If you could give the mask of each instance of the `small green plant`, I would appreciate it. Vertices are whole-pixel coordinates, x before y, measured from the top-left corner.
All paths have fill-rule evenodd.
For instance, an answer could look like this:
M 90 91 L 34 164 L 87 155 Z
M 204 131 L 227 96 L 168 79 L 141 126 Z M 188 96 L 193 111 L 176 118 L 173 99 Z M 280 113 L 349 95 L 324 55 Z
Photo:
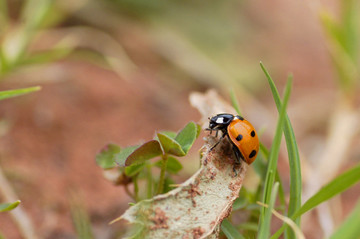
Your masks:
M 289 99 L 291 84 L 291 76 L 286 86 L 283 100 L 282 101 L 274 83 L 265 67 L 261 62 L 261 66 L 268 80 L 279 113 L 279 117 L 272 145 L 269 151 L 262 143 L 260 147 L 261 153 L 252 165 L 260 178 L 260 183 L 254 192 L 243 187 L 240 192 L 239 198 L 234 202 L 232 214 L 246 211 L 249 215 L 248 219 L 244 222 L 238 225 L 233 224 L 231 218 L 224 220 L 221 228 L 224 234 L 229 238 L 270 238 L 275 239 L 284 234 L 286 238 L 305 238 L 300 230 L 301 222 L 301 216 L 305 213 L 316 208 L 320 204 L 343 192 L 360 181 L 360 165 L 357 165 L 337 177 L 323 187 L 301 206 L 302 186 L 300 159 L 295 136 L 291 123 L 286 113 L 286 106 Z M 290 193 L 288 202 L 286 202 L 280 176 L 277 170 L 277 162 L 282 133 L 284 133 L 288 153 L 288 157 L 290 168 Z M 359 235 L 360 232 L 359 221 L 354 217 L 359 208 L 359 202 L 354 210 L 348 218 L 331 237 L 332 239 L 337 238 L 354 238 L 353 235 Z M 270 227 L 273 214 L 283 221 L 283 225 L 272 235 L 270 233 Z M 237 101 L 233 93 L 231 96 L 233 103 Z M 279 200 L 275 201 L 278 193 Z
M 96 161 L 99 166 L 106 170 L 115 168 L 119 168 L 119 174 L 116 181 L 117 184 L 124 185 L 127 193 L 136 201 L 146 198 L 150 198 L 157 194 L 165 193 L 171 189 L 172 180 L 171 175 L 176 174 L 182 169 L 182 165 L 176 157 L 181 157 L 186 156 L 200 132 L 200 126 L 193 122 L 189 122 L 182 130 L 177 133 L 169 131 L 159 132 L 154 139 L 139 145 L 122 148 L 114 144 L 108 144 L 96 157 Z M 145 179 L 147 185 L 146 192 L 139 192 L 138 180 Z M 154 167 L 160 168 L 160 175 L 158 180 L 154 179 L 152 171 Z M 131 183 L 135 184 L 131 193 L 127 187 Z M 154 162 L 149 160 L 159 157 L 159 160 Z M 145 197 L 139 195 L 146 195 Z

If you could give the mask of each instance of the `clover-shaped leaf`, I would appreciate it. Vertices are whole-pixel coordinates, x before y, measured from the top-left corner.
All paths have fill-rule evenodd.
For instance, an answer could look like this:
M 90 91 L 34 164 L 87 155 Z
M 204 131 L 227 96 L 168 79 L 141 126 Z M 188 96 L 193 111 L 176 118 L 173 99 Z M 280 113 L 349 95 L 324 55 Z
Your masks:
M 194 122 L 190 122 L 176 135 L 175 140 L 180 144 L 183 151 L 187 154 L 189 150 L 192 146 L 198 136 L 200 131 L 198 126 Z
M 150 159 L 160 155 L 162 154 L 162 151 L 159 142 L 155 140 L 151 140 L 139 146 L 134 146 L 128 147 L 123 149 L 120 153 L 116 154 L 115 159 L 117 163 L 121 166 L 129 166 L 135 164 L 140 164 Z
M 96 156 L 96 162 L 101 168 L 106 169 L 110 169 L 115 167 L 116 165 L 114 158 L 115 154 L 117 154 L 121 151 L 120 147 L 114 144 L 107 144 Z
M 184 156 L 185 154 L 180 144 L 174 139 L 164 134 L 160 133 L 158 133 L 157 136 L 160 143 L 165 153 L 171 154 L 177 156 Z

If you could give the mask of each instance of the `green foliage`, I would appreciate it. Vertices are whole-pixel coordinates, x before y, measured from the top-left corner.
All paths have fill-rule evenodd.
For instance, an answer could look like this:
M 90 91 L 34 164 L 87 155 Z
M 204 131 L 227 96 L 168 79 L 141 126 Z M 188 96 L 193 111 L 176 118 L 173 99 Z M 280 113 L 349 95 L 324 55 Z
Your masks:
M 99 166 L 104 169 L 110 169 L 115 167 L 116 166 L 115 162 L 114 157 L 115 154 L 120 153 L 121 150 L 120 147 L 114 144 L 109 144 L 105 147 L 103 148 L 99 154 L 97 154 L 96 158 L 96 162 L 98 165 Z
M 47 63 L 64 57 L 70 53 L 73 49 L 61 49 L 56 47 L 39 52 L 29 52 L 29 47 L 35 40 L 38 32 L 46 27 L 50 27 L 55 22 L 51 20 L 51 14 L 53 7 L 53 0 L 31 0 L 25 1 L 20 12 L 18 23 L 13 23 L 8 14 L 9 9 L 6 1 L 2 0 L 0 2 L 0 34 L 1 38 L 0 45 L 0 77 L 26 65 L 32 64 Z
M 360 4 L 358 0 L 345 0 L 340 2 L 341 16 L 338 22 L 329 12 L 324 9 L 319 13 L 323 28 L 327 34 L 329 46 L 329 50 L 331 54 L 334 65 L 339 77 L 339 84 L 342 90 L 343 90 L 347 93 L 354 93 L 355 87 L 359 82 L 360 78 L 360 72 L 358 67 L 360 62 L 360 15 L 358 14 L 360 10 Z
M 38 91 L 42 88 L 38 86 L 35 87 L 31 87 L 27 88 L 19 89 L 12 90 L 0 91 L 0 100 L 2 100 L 18 96 L 26 94 L 33 92 Z
M 10 203 L 4 203 L 0 204 L 0 212 L 4 212 L 9 211 L 14 209 L 20 204 L 20 200 L 17 200 L 17 201 Z
M 360 234 L 359 220 L 360 210 L 360 199 L 359 199 L 354 209 L 344 222 L 342 224 L 330 238 L 331 239 L 350 239 L 358 237 Z
M 286 115 L 285 123 L 283 129 L 286 143 L 288 152 L 288 157 L 290 168 L 290 194 L 288 212 L 288 216 L 291 217 L 295 211 L 299 209 L 301 205 L 301 194 L 302 188 L 301 169 L 300 158 L 294 132 L 290 121 L 288 116 Z M 262 63 L 260 65 L 266 76 L 268 80 L 273 96 L 275 102 L 278 110 L 280 113 L 281 105 L 281 100 L 279 94 L 273 81 L 270 75 Z M 299 226 L 300 224 L 300 218 L 294 221 Z M 282 194 L 281 192 L 282 187 L 280 187 L 280 199 Z M 286 234 L 290 233 L 288 230 Z
M 289 79 L 285 89 L 284 100 L 280 112 L 275 134 L 271 148 L 269 158 L 267 173 L 265 181 L 265 184 L 263 196 L 262 203 L 268 205 L 270 202 L 271 194 L 275 179 L 275 175 L 277 164 L 280 147 L 282 132 L 283 126 L 285 121 L 286 109 L 290 94 L 291 86 L 292 81 Z M 262 220 L 264 220 L 265 208 L 261 211 L 260 224 L 260 228 L 262 223 L 266 223 Z
M 299 217 L 305 213 L 313 209 L 322 203 L 341 193 L 360 181 L 360 164 L 340 175 L 323 187 L 303 204 L 300 209 L 295 212 L 291 218 L 291 219 L 295 219 Z M 284 225 L 274 234 L 272 238 L 278 238 L 284 230 L 286 226 Z
M 153 196 L 153 189 L 157 188 L 157 194 L 163 193 L 171 189 L 170 185 L 174 183 L 170 176 L 170 175 L 177 174 L 182 168 L 182 164 L 173 156 L 180 157 L 185 156 L 189 151 L 199 134 L 201 129 L 199 125 L 195 124 L 194 122 L 190 122 L 181 130 L 177 133 L 169 131 L 159 132 L 154 139 L 147 142 L 141 145 L 133 146 L 122 148 L 116 145 L 112 144 L 107 145 L 96 157 L 96 161 L 99 166 L 105 169 L 109 169 L 118 166 L 119 168 L 119 174 L 124 174 L 134 182 L 134 198 L 139 199 L 137 196 L 138 192 L 137 179 L 145 179 L 147 182 L 147 190 L 146 197 L 149 198 Z M 159 181 L 153 179 L 152 170 L 153 166 L 161 168 Z M 159 157 L 161 159 L 153 163 L 149 160 Z
M 225 234 L 228 239 L 244 239 L 245 237 L 240 234 L 236 227 L 234 227 L 228 219 L 224 219 L 222 222 L 221 227 L 222 232 Z
M 71 203 L 71 214 L 73 223 L 77 236 L 77 238 L 84 239 L 94 239 L 94 236 L 91 227 L 91 225 L 88 214 L 82 204 L 82 203 L 77 202 L 75 198 Z
M 172 174 L 176 174 L 183 168 L 182 164 L 175 158 L 170 156 L 168 158 L 167 164 L 166 171 Z M 160 160 L 156 162 L 155 165 L 156 166 L 160 168 L 162 167 L 162 160 Z
M 271 223 L 272 211 L 274 207 L 276 198 L 277 196 L 279 185 L 278 181 L 277 183 L 276 181 L 272 188 L 272 191 L 270 196 L 269 205 L 266 209 L 265 207 L 264 219 L 262 224 L 260 224 L 260 229 L 259 227 L 257 238 L 261 239 L 264 238 L 268 238 L 270 233 L 270 227 Z
M 337 177 L 329 183 L 323 187 L 303 204 L 301 208 L 294 213 L 293 218 L 295 218 L 314 208 L 323 202 L 328 200 L 338 194 L 346 190 L 352 186 L 360 181 L 360 164 L 356 165 L 358 166 L 352 168 L 346 172 Z

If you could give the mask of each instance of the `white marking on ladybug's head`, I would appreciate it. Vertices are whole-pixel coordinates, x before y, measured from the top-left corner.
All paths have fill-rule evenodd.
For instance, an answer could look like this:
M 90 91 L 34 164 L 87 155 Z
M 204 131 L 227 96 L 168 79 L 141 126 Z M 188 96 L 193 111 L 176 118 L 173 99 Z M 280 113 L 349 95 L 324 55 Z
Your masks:
M 216 123 L 220 124 L 224 123 L 224 118 L 222 117 L 220 117 L 216 119 Z

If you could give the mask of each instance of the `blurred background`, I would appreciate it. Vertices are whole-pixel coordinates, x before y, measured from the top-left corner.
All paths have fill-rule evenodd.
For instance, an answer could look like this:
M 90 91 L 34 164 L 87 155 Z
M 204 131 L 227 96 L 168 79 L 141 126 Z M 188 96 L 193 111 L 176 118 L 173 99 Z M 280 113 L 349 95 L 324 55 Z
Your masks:
M 107 224 L 125 211 L 131 201 L 121 187 L 115 187 L 103 177 L 103 170 L 95 164 L 95 155 L 106 143 L 113 142 L 123 146 L 133 145 L 151 139 L 158 130 L 178 130 L 190 121 L 198 121 L 201 115 L 189 105 L 189 93 L 214 88 L 228 101 L 230 88 L 237 96 L 242 112 L 262 133 L 261 140 L 269 148 L 276 124 L 277 113 L 267 81 L 259 65 L 260 60 L 267 67 L 281 92 L 290 72 L 294 75 L 293 89 L 288 110 L 298 142 L 302 162 L 304 200 L 332 178 L 360 160 L 359 133 L 359 33 L 360 27 L 359 2 L 355 0 L 317 1 L 250 1 L 242 0 L 215 1 L 101 0 L 0 0 L 0 90 L 5 90 L 40 85 L 41 91 L 0 102 L 0 167 L 21 202 L 21 208 L 28 217 L 36 238 L 77 238 L 70 211 L 75 199 L 88 215 L 95 238 L 119 238 L 124 233 L 125 223 Z M 302 228 L 307 238 L 320 238 L 332 232 L 353 208 L 360 194 L 358 185 L 329 202 L 328 206 L 308 214 Z M 203 143 L 200 136 L 190 156 L 183 160 L 184 168 L 180 173 L 179 183 L 193 174 L 199 167 L 198 151 Z M 0 213 L 0 232 L 7 238 L 25 238 L 15 220 L 7 213 Z M 287 188 L 289 179 L 286 147 L 280 153 L 279 169 Z M 6 198 L 2 188 L 1 203 Z

